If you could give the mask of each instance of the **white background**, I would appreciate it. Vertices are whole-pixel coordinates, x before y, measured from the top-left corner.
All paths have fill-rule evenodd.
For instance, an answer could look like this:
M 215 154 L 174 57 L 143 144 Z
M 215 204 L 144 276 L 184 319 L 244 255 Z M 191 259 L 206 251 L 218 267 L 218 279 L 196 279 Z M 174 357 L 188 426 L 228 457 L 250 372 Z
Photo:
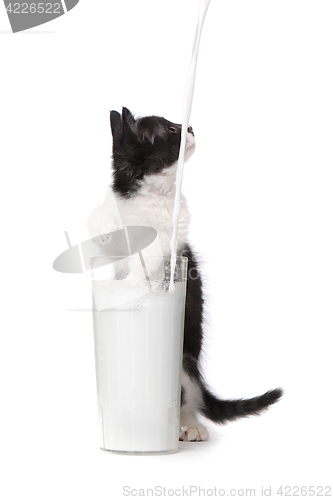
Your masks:
M 180 123 L 182 100 L 197 18 L 198 0 L 139 1 L 81 1 L 74 10 L 54 21 L 26 32 L 12 35 L 4 7 L 0 6 L 1 86 L 1 212 L 2 216 L 1 275 L 3 293 L 1 313 L 1 452 L 4 456 L 1 484 L 6 499 L 123 498 L 123 487 L 138 488 L 197 486 L 203 488 L 255 488 L 258 497 L 262 487 L 272 486 L 273 499 L 279 486 L 325 486 L 331 483 L 332 349 L 333 247 L 332 226 L 333 6 L 331 1 L 228 1 L 212 0 L 203 30 L 191 122 L 197 138 L 197 151 L 185 168 L 184 187 L 192 215 L 191 241 L 204 260 L 203 270 L 207 282 L 209 322 L 203 363 L 208 383 L 224 398 L 251 397 L 281 385 L 286 392 L 282 401 L 261 417 L 247 419 L 221 427 L 211 425 L 211 440 L 205 443 L 180 443 L 179 454 L 153 457 L 108 456 L 99 451 L 91 314 L 67 311 L 91 301 L 88 277 L 55 273 L 52 260 L 67 247 L 63 231 L 68 230 L 73 245 L 86 238 L 85 221 L 91 209 L 102 200 L 110 179 L 111 134 L 109 128 L 109 110 L 128 106 L 136 115 L 157 114 Z

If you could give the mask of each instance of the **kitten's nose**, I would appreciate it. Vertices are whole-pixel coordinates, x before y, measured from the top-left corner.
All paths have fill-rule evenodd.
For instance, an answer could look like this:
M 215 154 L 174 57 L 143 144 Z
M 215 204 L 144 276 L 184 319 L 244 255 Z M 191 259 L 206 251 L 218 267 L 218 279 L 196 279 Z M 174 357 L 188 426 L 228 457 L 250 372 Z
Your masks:
M 189 132 L 187 133 L 191 133 L 194 137 L 194 133 L 193 130 L 191 126 L 189 126 L 187 130 Z

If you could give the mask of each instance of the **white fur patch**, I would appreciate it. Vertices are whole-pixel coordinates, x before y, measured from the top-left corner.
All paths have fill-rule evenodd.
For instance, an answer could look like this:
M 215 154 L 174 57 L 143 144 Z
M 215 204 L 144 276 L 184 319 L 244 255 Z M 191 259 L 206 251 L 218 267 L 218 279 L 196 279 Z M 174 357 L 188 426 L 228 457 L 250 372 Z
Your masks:
M 182 385 L 184 389 L 184 399 L 185 401 L 181 408 L 180 415 L 180 428 L 179 439 L 183 441 L 203 441 L 208 439 L 209 434 L 205 426 L 197 419 L 196 415 L 201 404 L 202 398 L 200 387 L 193 381 L 191 379 L 187 373 L 183 369 L 182 374 Z
M 158 237 L 146 251 L 149 255 L 170 256 L 170 243 L 173 227 L 173 216 L 175 192 L 175 183 L 177 163 L 172 166 L 165 168 L 161 173 L 145 177 L 141 182 L 139 192 L 129 199 L 122 198 L 109 189 L 106 194 L 104 202 L 93 211 L 88 220 L 88 229 L 90 236 L 94 238 L 125 226 L 150 226 L 157 230 Z M 190 216 L 185 196 L 181 196 L 181 206 L 177 237 L 178 241 L 178 248 L 183 247 L 186 243 L 189 231 Z M 119 212 L 115 214 L 114 201 L 115 201 Z

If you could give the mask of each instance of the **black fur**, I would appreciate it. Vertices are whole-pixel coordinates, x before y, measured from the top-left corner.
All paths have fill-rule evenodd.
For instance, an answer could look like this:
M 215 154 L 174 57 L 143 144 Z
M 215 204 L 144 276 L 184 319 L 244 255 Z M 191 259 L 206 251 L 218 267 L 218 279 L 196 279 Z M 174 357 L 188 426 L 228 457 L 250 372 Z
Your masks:
M 139 181 L 145 176 L 157 173 L 176 162 L 179 155 L 181 132 L 181 126 L 160 117 L 154 116 L 135 119 L 127 108 L 123 108 L 122 115 L 115 111 L 111 112 L 111 124 L 113 139 L 113 181 L 112 188 L 120 197 L 128 198 L 135 195 L 140 186 Z M 202 405 L 199 411 L 210 420 L 217 423 L 224 423 L 238 418 L 257 414 L 279 400 L 283 394 L 282 389 L 275 389 L 260 396 L 249 399 L 231 400 L 220 400 L 211 393 L 206 386 L 199 370 L 198 359 L 202 348 L 203 332 L 203 318 L 204 304 L 201 279 L 196 256 L 188 244 L 184 248 L 178 248 L 179 253 L 188 258 L 188 274 L 185 314 L 183 369 L 190 378 L 198 384 L 202 393 Z M 182 386 L 181 397 L 181 405 L 186 403 L 186 392 Z M 188 131 L 193 134 L 193 130 L 189 127 Z
M 172 123 L 163 118 L 155 116 L 145 117 L 135 120 L 127 108 L 123 108 L 122 115 L 115 111 L 111 111 L 111 126 L 113 138 L 113 189 L 119 195 L 126 198 L 135 194 L 139 187 L 139 181 L 146 175 L 158 173 L 164 168 L 173 164 L 177 161 L 179 153 L 181 132 L 181 125 Z
M 262 395 L 250 399 L 228 400 L 222 400 L 213 395 L 206 386 L 198 367 L 197 361 L 188 353 L 184 352 L 183 361 L 183 368 L 194 381 L 195 379 L 201 388 L 203 399 L 200 413 L 213 422 L 222 424 L 242 417 L 246 417 L 250 415 L 258 415 L 261 411 L 266 409 L 271 405 L 278 401 L 282 396 L 284 392 L 280 388 L 269 391 Z

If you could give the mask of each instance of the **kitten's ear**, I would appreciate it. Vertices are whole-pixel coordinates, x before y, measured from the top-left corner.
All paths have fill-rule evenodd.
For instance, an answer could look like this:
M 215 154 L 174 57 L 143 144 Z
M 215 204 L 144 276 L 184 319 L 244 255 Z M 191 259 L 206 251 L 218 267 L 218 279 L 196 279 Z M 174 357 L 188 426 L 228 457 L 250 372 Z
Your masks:
M 148 129 L 143 132 L 143 140 L 148 139 L 151 144 L 154 144 L 155 139 L 155 135 L 156 135 L 154 130 L 152 129 Z
M 130 112 L 128 108 L 124 107 L 122 109 L 122 117 L 123 121 L 131 125 L 135 123 L 135 119 L 131 112 Z
M 113 110 L 113 111 L 110 112 L 110 120 L 112 133 L 113 137 L 117 136 L 118 135 L 122 132 L 122 120 L 119 112 Z

